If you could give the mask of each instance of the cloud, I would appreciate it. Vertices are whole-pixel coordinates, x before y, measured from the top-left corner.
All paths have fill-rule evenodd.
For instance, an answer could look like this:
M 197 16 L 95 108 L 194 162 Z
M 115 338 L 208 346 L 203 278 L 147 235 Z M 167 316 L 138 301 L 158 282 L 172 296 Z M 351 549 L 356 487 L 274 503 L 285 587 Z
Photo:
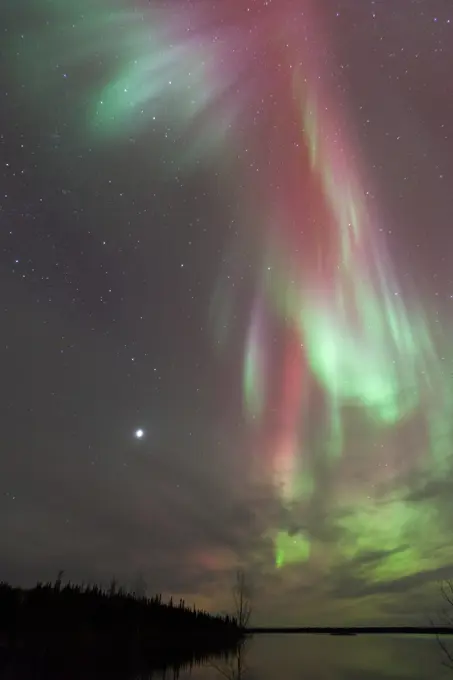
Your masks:
M 453 563 L 436 568 L 423 570 L 417 572 L 406 576 L 380 581 L 371 581 L 367 578 L 363 578 L 354 573 L 349 567 L 339 577 L 334 575 L 330 591 L 332 596 L 339 599 L 346 598 L 359 598 L 372 595 L 387 594 L 405 594 L 411 592 L 415 589 L 420 589 L 424 586 L 450 578 L 453 572 Z M 358 559 L 355 564 L 356 567 L 360 564 L 369 564 L 368 556 L 365 556 L 365 560 Z M 389 552 L 389 556 L 405 550 L 405 547 L 400 550 Z M 383 556 L 379 559 L 384 559 L 388 556 Z

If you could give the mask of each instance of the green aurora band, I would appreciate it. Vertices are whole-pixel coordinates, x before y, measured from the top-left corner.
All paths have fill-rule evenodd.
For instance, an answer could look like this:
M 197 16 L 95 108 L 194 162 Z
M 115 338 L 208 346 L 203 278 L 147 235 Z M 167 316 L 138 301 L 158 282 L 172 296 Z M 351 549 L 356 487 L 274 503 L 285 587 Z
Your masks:
M 181 143 L 172 145 L 180 166 L 215 157 L 221 166 L 227 156 L 235 169 L 235 180 L 243 188 L 237 220 L 241 227 L 232 250 L 255 280 L 243 358 L 243 404 L 251 435 L 251 447 L 261 451 L 259 476 L 273 480 L 277 496 L 297 527 L 269 526 L 266 537 L 273 542 L 277 568 L 301 562 L 326 571 L 370 551 L 388 557 L 363 564 L 363 582 L 382 582 L 415 573 L 418 569 L 442 565 L 452 558 L 452 549 L 443 547 L 444 525 L 430 500 L 410 500 L 417 487 L 446 476 L 452 467 L 452 394 L 450 374 L 439 357 L 445 352 L 445 338 L 433 338 L 431 321 L 419 303 L 407 304 L 397 282 L 361 184 L 356 149 L 347 133 L 343 103 L 329 95 L 327 68 L 311 51 L 324 39 L 315 14 L 307 5 L 303 26 L 291 0 L 268 6 L 263 15 L 243 11 L 241 0 L 232 0 L 222 10 L 202 3 L 173 12 L 156 3 L 147 8 L 114 0 L 50 1 L 31 3 L 43 25 L 11 45 L 31 82 L 27 93 L 48 107 L 48 98 L 68 85 L 62 74 L 70 70 L 70 79 L 83 78 L 86 92 L 76 111 L 83 110 L 81 138 L 110 140 L 145 133 L 150 126 L 170 127 Z M 238 293 L 232 290 L 227 274 L 220 276 L 213 297 L 211 320 L 217 331 L 216 344 L 226 352 Z M 326 561 L 324 541 L 316 535 L 320 521 L 327 536 L 333 529 L 340 538 Z M 423 450 L 422 456 L 409 451 L 402 473 L 395 464 L 400 446 Z M 344 490 L 355 469 L 366 470 L 352 493 Z M 355 454 L 354 426 L 360 424 L 360 457 Z M 251 239 L 254 244 L 252 255 L 243 262 Z M 261 60 L 252 58 L 260 50 Z

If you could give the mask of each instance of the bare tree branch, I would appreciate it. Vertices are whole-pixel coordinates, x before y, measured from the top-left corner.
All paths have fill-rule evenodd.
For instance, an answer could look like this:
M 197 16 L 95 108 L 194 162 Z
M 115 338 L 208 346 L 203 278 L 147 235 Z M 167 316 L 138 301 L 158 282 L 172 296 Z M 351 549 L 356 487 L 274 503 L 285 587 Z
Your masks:
M 228 680 L 232 680 L 232 676 L 229 673 L 229 672 L 223 669 L 219 666 L 216 664 L 212 662 L 208 665 Z
M 442 663 L 445 666 L 452 670 L 453 670 L 453 656 L 444 641 L 442 641 L 439 635 L 440 634 L 436 634 L 436 638 L 439 645 L 442 651 L 446 658 Z
M 251 597 L 251 591 L 243 571 L 239 570 L 236 575 L 236 581 L 233 592 L 235 608 L 234 614 L 238 625 L 241 628 L 247 628 L 252 612 Z
M 443 625 L 453 628 L 453 614 L 451 610 L 453 607 L 453 581 L 447 580 L 442 583 L 440 588 L 442 596 L 448 607 L 444 607 L 442 610 L 442 617 Z M 445 641 L 441 639 L 438 633 L 436 635 L 436 639 L 444 657 L 443 665 L 453 671 L 453 654 L 450 650 Z
M 215 663 L 209 663 L 210 667 L 214 669 L 227 680 L 245 680 L 245 675 L 248 670 L 248 668 L 244 661 L 245 653 L 245 644 L 243 641 L 238 647 L 234 655 L 225 663 L 224 668 Z

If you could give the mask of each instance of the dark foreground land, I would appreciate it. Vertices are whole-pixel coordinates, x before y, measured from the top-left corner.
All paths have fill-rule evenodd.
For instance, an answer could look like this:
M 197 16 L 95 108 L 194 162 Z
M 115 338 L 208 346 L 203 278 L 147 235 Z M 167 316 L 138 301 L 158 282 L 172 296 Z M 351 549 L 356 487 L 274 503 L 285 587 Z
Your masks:
M 266 627 L 248 628 L 247 633 L 251 635 L 260 634 L 306 634 L 329 635 L 345 636 L 366 635 L 374 635 L 378 634 L 387 635 L 392 635 L 396 634 L 405 635 L 453 635 L 453 627 L 437 627 L 433 626 L 427 627 L 409 627 L 346 627 L 342 628 L 336 627 Z
M 120 669 L 137 672 L 141 669 L 161 670 L 167 667 L 177 668 L 200 662 L 211 656 L 223 655 L 236 649 L 244 636 L 234 618 L 210 615 L 206 612 L 187 607 L 182 600 L 176 605 L 172 602 L 163 603 L 160 596 L 149 598 L 125 593 L 113 584 L 107 591 L 95 586 L 85 587 L 69 584 L 64 586 L 58 581 L 54 583 L 38 584 L 34 589 L 25 590 L 0 583 L 0 664 L 45 664 L 67 674 L 67 668 L 97 667 Z

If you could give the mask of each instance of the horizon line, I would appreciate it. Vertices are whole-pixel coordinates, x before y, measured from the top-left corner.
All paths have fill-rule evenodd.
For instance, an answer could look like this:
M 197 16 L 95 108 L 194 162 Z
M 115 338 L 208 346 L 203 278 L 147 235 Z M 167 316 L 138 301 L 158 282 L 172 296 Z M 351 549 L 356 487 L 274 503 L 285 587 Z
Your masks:
M 378 634 L 390 634 L 394 633 L 398 634 L 449 635 L 453 635 L 453 626 L 254 626 L 245 628 L 245 632 L 249 634 L 262 634 L 266 633 L 285 634 L 318 634 L 341 635 Z

